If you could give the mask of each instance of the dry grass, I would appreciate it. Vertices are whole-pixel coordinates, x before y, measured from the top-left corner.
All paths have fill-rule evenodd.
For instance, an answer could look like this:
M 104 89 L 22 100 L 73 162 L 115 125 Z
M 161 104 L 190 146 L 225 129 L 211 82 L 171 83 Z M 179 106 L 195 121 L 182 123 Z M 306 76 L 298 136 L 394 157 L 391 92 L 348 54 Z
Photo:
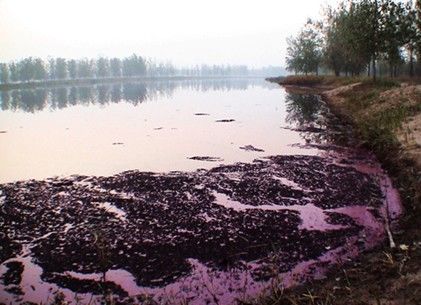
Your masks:
M 271 81 L 277 82 L 282 85 L 289 86 L 300 86 L 309 87 L 316 86 L 320 87 L 320 86 L 328 88 L 333 88 L 338 86 L 342 86 L 358 82 L 361 82 L 368 79 L 364 77 L 343 77 L 325 76 L 307 75 L 309 76 L 299 75 L 294 76 L 289 76 L 280 78 L 268 79 Z
M 417 88 L 407 85 L 420 83 L 420 79 L 401 79 L 397 80 L 383 79 L 375 83 L 371 79 L 340 78 L 333 80 L 329 77 L 315 77 L 288 77 L 281 84 L 316 87 L 330 86 L 337 89 L 326 92 L 325 97 L 335 112 L 353 125 L 362 143 L 374 151 L 393 179 L 395 186 L 399 188 L 406 210 L 406 214 L 401 221 L 401 231 L 396 233 L 394 237 L 398 245 L 397 250 L 391 251 L 386 244 L 373 251 L 360 257 L 358 261 L 346 264 L 330 272 L 325 280 L 308 283 L 300 287 L 286 290 L 279 287 L 268 294 L 257 299 L 242 303 L 249 305 L 334 305 L 340 304 L 353 305 L 396 305 L 400 304 L 410 305 L 421 304 L 421 168 L 398 138 L 399 132 L 404 126 L 413 126 L 406 123 L 421 113 L 421 94 L 417 93 Z M 411 133 L 419 134 L 421 130 L 412 128 Z M 404 81 L 406 85 L 400 86 Z
M 333 305 L 344 304 L 348 305 L 379 304 L 403 304 L 410 305 L 421 304 L 421 271 L 420 267 L 421 253 L 420 245 L 414 244 L 407 248 L 403 246 L 394 252 L 388 250 L 375 252 L 367 255 L 358 261 L 345 265 L 330 272 L 328 279 L 312 283 L 292 289 L 284 289 L 280 288 L 274 289 L 266 295 L 254 300 L 243 301 L 241 305 Z

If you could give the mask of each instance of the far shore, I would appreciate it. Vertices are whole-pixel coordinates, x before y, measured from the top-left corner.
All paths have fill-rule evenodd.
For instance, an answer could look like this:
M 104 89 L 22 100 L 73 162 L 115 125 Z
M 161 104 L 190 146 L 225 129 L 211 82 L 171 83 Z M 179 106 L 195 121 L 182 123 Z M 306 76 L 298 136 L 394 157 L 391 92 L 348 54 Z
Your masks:
M 110 83 L 131 81 L 135 82 L 140 81 L 170 81 L 193 80 L 206 80 L 229 79 L 255 79 L 257 78 L 264 79 L 264 76 L 244 75 L 231 75 L 229 76 L 144 76 L 122 77 L 96 78 L 63 79 L 55 80 L 33 81 L 0 84 L 0 91 L 19 89 L 28 89 L 40 87 L 70 86 L 75 85 L 92 85 L 104 83 Z

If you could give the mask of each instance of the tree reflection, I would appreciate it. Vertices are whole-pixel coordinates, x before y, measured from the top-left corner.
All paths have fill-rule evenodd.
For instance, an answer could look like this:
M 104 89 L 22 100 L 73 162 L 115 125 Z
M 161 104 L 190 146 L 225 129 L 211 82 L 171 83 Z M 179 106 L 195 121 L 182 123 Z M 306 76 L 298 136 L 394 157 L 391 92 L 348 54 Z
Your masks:
M 45 108 L 48 94 L 46 89 L 34 89 L 30 90 L 20 90 L 8 92 L 2 92 L 2 110 L 21 110 L 27 112 L 34 112 L 39 111 Z
M 51 99 L 51 108 L 56 109 L 62 109 L 67 107 L 68 105 L 68 88 L 64 87 L 60 88 L 55 88 L 51 89 L 50 93 Z
M 294 129 L 301 132 L 301 136 L 308 142 L 317 143 L 321 143 L 327 140 L 330 140 L 330 137 L 326 130 L 327 121 L 325 120 L 328 109 L 319 96 L 310 94 L 299 94 L 289 93 L 286 97 L 286 106 L 287 114 L 286 121 L 292 125 L 295 126 Z
M 10 108 L 10 93 L 7 91 L 1 91 L 0 97 L 1 101 L 1 108 L 2 110 L 6 110 Z
M 111 86 L 105 85 L 101 85 L 97 87 L 97 99 L 98 103 L 103 105 L 109 103 L 110 99 L 110 94 Z
M 325 102 L 324 103 L 320 96 L 311 94 L 304 94 L 288 93 L 285 100 L 287 113 L 286 121 L 293 126 L 293 129 L 301 132 L 301 136 L 308 142 L 317 143 L 326 143 L 344 144 L 352 138 L 349 134 L 350 129 L 345 125 L 335 116 L 330 112 Z
M 147 92 L 147 90 L 145 84 L 141 83 L 123 83 L 123 99 L 132 103 L 135 105 L 137 105 L 142 102 L 146 100 Z
M 320 120 L 323 109 L 323 104 L 320 100 L 320 97 L 316 95 L 306 94 L 299 94 L 289 93 L 286 97 L 287 119 L 286 117 L 287 122 L 291 124 L 295 124 L 299 128 L 303 128 L 319 126 L 322 122 Z
M 247 79 L 231 79 L 199 80 L 167 80 L 157 81 L 127 82 L 92 85 L 29 89 L 22 89 L 6 91 L 1 91 L 0 100 L 2 110 L 20 111 L 31 112 L 41 111 L 47 108 L 55 110 L 77 105 L 86 105 L 97 104 L 106 105 L 112 103 L 118 103 L 124 101 L 137 105 L 149 100 L 154 100 L 165 97 L 171 97 L 178 88 L 204 92 L 212 90 L 224 91 L 237 90 L 245 90 L 251 86 L 257 85 L 270 87 L 270 85 L 259 80 Z
M 122 98 L 121 85 L 122 84 L 115 84 L 111 86 L 111 102 L 116 103 L 120 102 Z
M 79 87 L 77 88 L 78 94 L 78 100 L 80 104 L 86 105 L 90 104 L 90 102 L 94 103 L 95 102 L 94 97 L 94 87 L 92 86 L 88 86 L 90 87 L 83 86 L 85 87 Z
M 74 106 L 75 105 L 78 103 L 78 89 L 75 87 L 71 87 L 70 89 L 68 98 L 69 104 Z

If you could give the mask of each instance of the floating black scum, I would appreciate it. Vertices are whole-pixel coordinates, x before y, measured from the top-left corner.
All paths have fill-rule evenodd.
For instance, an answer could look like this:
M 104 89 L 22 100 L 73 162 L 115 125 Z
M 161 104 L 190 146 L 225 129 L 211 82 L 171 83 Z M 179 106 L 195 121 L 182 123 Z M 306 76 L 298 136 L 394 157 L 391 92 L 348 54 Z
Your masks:
M 208 152 L 212 156 L 191 154 L 184 157 L 186 162 L 208 167 L 204 169 L 162 172 L 127 171 L 114 175 L 80 175 L 6 183 L 0 184 L 0 302 L 18 304 L 26 302 L 46 303 L 61 292 L 69 302 L 98 302 L 107 293 L 124 302 L 139 302 L 149 296 L 161 303 L 170 300 L 176 302 L 188 301 L 192 304 L 231 304 L 236 300 L 255 296 L 276 284 L 290 286 L 321 275 L 334 263 L 355 257 L 363 250 L 378 244 L 385 239 L 384 217 L 397 217 L 400 211 L 397 193 L 375 159 L 366 151 L 331 144 L 336 139 L 349 139 L 348 129 L 332 115 L 318 96 L 289 94 L 285 99 L 288 126 L 276 125 L 277 132 L 288 127 L 287 135 L 300 134 L 305 142 L 296 144 L 300 151 L 317 150 L 315 155 L 273 155 L 267 147 L 248 139 L 249 143 L 225 145 L 246 157 L 253 156 L 254 161 L 222 164 L 229 154 L 223 155 L 221 151 Z M 188 106 L 189 115 L 210 128 L 241 128 L 243 120 L 225 119 L 217 123 L 212 111 L 208 113 L 192 111 Z M 123 150 L 131 145 L 131 137 L 121 142 L 109 142 Z M 170 125 L 153 133 L 158 136 L 171 130 Z M 161 125 L 156 124 L 151 127 L 158 129 Z

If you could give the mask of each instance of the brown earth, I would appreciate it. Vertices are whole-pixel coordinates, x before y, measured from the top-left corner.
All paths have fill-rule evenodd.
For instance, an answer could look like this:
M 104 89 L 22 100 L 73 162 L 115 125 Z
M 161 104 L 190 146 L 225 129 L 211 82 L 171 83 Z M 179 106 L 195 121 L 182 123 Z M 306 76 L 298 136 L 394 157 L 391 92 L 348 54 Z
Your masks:
M 243 304 L 312 304 L 334 305 L 338 304 L 359 305 L 368 304 L 385 305 L 410 304 L 417 305 L 421 304 L 421 190 L 421 85 L 407 83 L 387 84 L 383 81 L 376 83 L 370 81 L 340 78 L 335 81 L 332 77 L 310 77 L 309 81 L 304 77 L 291 77 L 276 81 L 286 87 L 288 91 L 318 93 L 322 95 L 334 113 L 344 120 L 352 124 L 360 141 L 360 145 L 367 146 L 375 152 L 385 168 L 392 177 L 394 185 L 399 189 L 406 213 L 400 222 L 400 230 L 392 232 L 396 245 L 393 249 L 388 242 L 374 250 L 361 256 L 357 261 L 347 262 L 331 271 L 325 279 L 287 290 L 277 288 L 259 299 L 247 302 Z M 373 121 L 379 125 L 370 125 Z
M 400 87 L 384 91 L 379 94 L 376 102 L 371 104 L 367 107 L 362 108 L 352 116 L 359 117 L 359 120 L 363 120 L 385 111 L 402 107 L 409 107 L 407 108 L 418 107 L 421 103 L 421 85 L 409 85 L 403 82 Z M 400 126 L 393 131 L 402 148 L 402 152 L 408 155 L 408 157 L 416 163 L 418 168 L 421 168 L 421 113 L 413 112 L 408 114 Z M 347 113 L 346 104 L 346 95 L 355 91 L 365 90 L 364 84 L 359 82 L 354 84 L 343 86 L 330 90 L 324 92 L 324 96 L 330 101 L 330 104 L 337 108 L 342 113 Z

